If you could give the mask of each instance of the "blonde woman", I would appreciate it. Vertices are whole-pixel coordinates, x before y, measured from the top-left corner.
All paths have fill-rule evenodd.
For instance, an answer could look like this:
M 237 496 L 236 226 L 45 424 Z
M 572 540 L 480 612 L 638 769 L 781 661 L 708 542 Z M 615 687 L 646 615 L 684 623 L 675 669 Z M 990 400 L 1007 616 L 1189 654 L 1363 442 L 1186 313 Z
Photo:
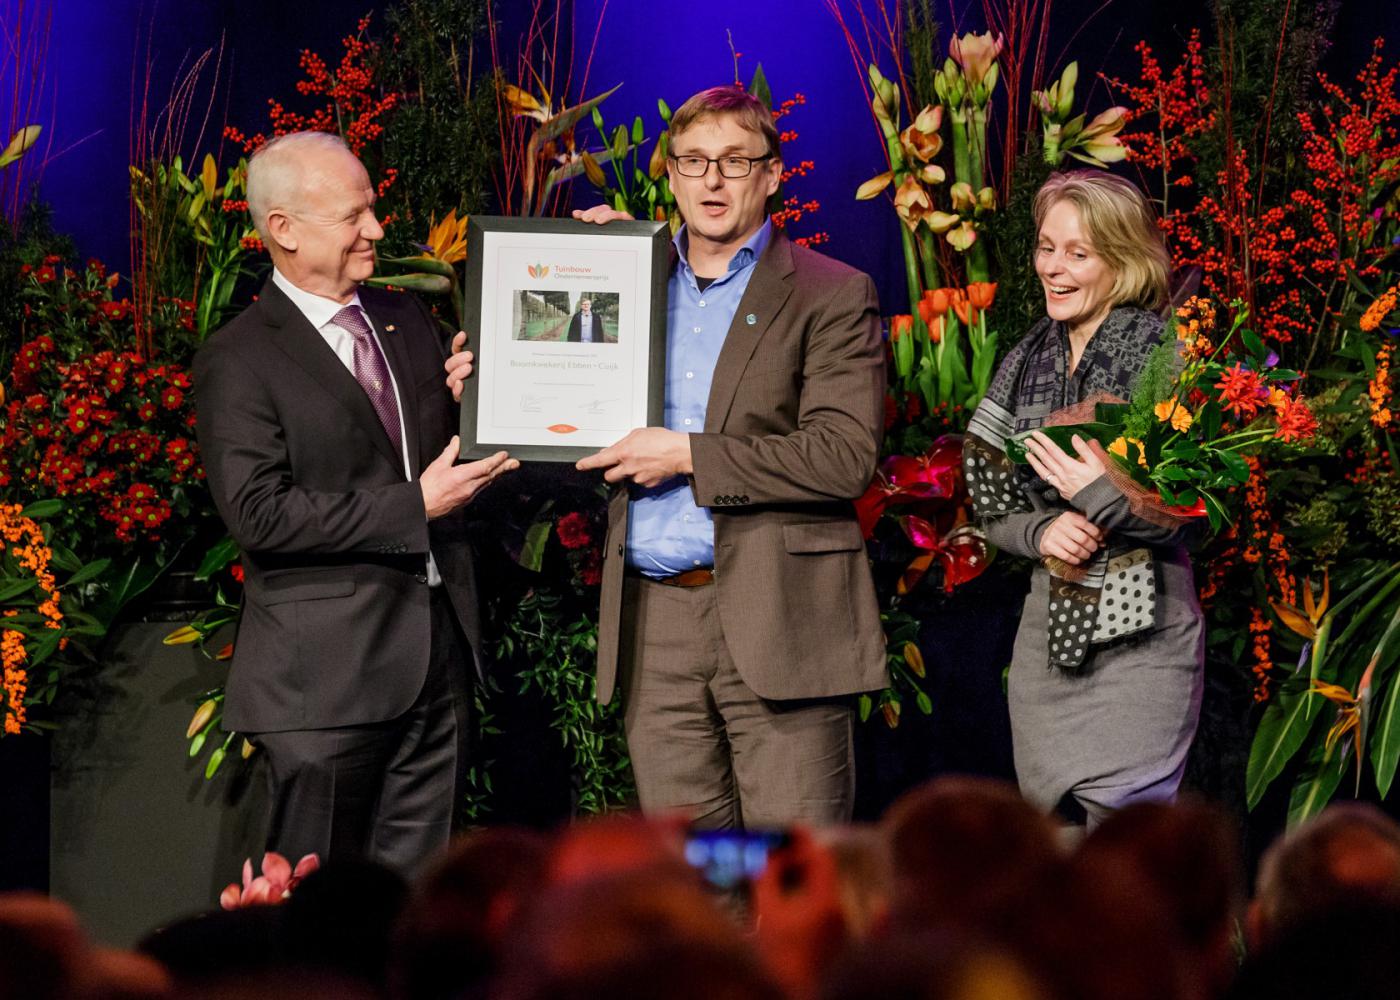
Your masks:
M 1030 437 L 1028 466 L 1011 464 L 1004 452 L 1007 437 L 1041 427 L 1054 411 L 1101 395 L 1125 398 L 1163 333 L 1169 258 L 1148 203 L 1135 185 L 1102 171 L 1082 170 L 1053 175 L 1037 194 L 1035 268 L 1045 293 L 1046 315 L 1005 358 L 971 422 L 964 448 L 964 468 L 975 512 L 993 545 L 1037 561 L 1014 647 L 1008 687 L 1016 769 L 1023 794 L 1036 805 L 1093 823 L 1136 799 L 1169 800 L 1176 795 L 1200 712 L 1204 633 L 1187 548 L 1196 528 L 1163 528 L 1138 518 L 1105 472 L 1109 460 L 1100 447 L 1076 439 L 1074 456 L 1063 452 L 1041 433 Z

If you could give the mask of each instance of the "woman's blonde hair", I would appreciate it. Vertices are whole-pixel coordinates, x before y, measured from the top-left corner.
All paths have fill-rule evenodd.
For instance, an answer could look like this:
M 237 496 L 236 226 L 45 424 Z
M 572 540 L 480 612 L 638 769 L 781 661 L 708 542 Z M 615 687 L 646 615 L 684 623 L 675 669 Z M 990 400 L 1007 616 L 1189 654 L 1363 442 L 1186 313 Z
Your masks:
M 1161 310 L 1167 304 L 1170 257 L 1151 208 L 1141 191 L 1131 182 L 1101 170 L 1081 169 L 1051 175 L 1037 193 L 1032 207 L 1037 236 L 1049 209 L 1061 201 L 1068 201 L 1078 210 L 1085 232 L 1095 251 L 1113 270 L 1115 278 L 1110 297 L 1114 306 L 1133 305 L 1152 311 Z

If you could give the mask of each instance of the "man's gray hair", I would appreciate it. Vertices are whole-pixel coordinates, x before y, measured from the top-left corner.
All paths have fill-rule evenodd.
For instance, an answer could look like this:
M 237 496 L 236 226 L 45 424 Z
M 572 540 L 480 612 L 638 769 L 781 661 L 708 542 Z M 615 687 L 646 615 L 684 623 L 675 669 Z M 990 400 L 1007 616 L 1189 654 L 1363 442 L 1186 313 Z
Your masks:
M 298 203 L 302 194 L 303 171 L 299 162 L 299 154 L 313 147 L 341 149 L 354 155 L 343 139 L 334 133 L 319 131 L 301 131 L 276 137 L 257 150 L 249 161 L 246 182 L 247 199 L 254 226 L 265 244 L 272 243 L 267 227 L 268 216 L 275 209 L 285 209 Z

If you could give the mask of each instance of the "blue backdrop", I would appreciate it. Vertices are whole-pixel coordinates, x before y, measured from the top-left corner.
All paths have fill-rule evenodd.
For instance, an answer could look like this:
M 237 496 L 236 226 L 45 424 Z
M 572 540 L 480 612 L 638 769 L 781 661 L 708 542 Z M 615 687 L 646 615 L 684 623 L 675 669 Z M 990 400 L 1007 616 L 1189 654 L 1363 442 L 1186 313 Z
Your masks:
M 56 99 L 55 111 L 40 118 L 54 140 L 54 155 L 43 176 L 42 195 L 54 208 L 57 227 L 74 235 L 83 256 L 98 256 L 122 272 L 129 266 L 126 187 L 133 88 L 142 84 L 147 46 L 153 63 L 150 105 L 161 107 L 179 70 L 205 49 L 225 42 L 220 90 L 209 132 L 215 142 L 224 120 L 253 132 L 265 125 L 267 100 L 274 96 L 294 107 L 298 51 L 309 47 L 333 61 L 371 0 L 206 0 L 189 4 L 166 0 L 47 0 L 54 14 L 49 63 Z M 795 226 L 795 234 L 824 229 L 832 238 L 823 250 L 873 274 L 887 303 L 897 303 L 902 275 L 894 215 L 883 201 L 856 203 L 854 187 L 883 168 L 880 147 L 842 34 L 823 0 L 730 0 L 660 5 L 651 0 L 577 0 L 578 38 L 587 39 L 603 14 L 588 93 L 624 84 L 603 106 L 610 125 L 642 114 L 650 137 L 660 125 L 655 99 L 662 97 L 675 107 L 692 92 L 736 77 L 729 39 L 739 53 L 738 76 L 746 82 L 761 61 L 777 101 L 802 93 L 807 101 L 782 123 L 799 134 L 788 148 L 789 158 L 814 160 L 815 172 L 791 184 L 789 193 L 820 202 L 819 212 Z M 1100 4 L 1100 0 L 1060 0 L 1054 6 L 1050 55 L 1080 59 L 1082 82 L 1101 69 L 1131 77 L 1137 65 L 1133 44 L 1145 37 L 1170 59 L 1191 27 L 1208 25 L 1210 15 L 1205 1 Z M 1390 33 L 1400 46 L 1400 5 L 1373 6 L 1353 1 L 1343 7 L 1328 64 L 1343 78 L 1361 64 L 1376 34 Z M 967 30 L 982 29 L 981 4 L 949 0 L 945 20 Z M 497 0 L 508 49 L 512 47 L 529 0 Z M 1088 100 L 1095 111 L 1110 103 L 1100 85 Z M 7 21 L 13 21 L 20 0 L 0 0 Z M 590 188 L 579 183 L 574 194 L 582 205 L 591 201 Z

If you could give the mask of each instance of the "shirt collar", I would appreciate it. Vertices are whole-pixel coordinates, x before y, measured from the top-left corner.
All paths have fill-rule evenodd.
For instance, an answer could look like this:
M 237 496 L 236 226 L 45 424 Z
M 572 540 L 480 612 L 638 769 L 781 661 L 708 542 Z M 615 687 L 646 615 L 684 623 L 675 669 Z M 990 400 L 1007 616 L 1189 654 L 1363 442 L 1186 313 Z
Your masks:
M 347 305 L 355 305 L 364 312 L 357 290 L 349 303 L 343 304 L 334 300 L 311 293 L 295 285 L 278 269 L 274 267 L 272 279 L 277 286 L 291 301 L 318 332 L 333 320 L 335 316 Z
M 728 263 L 726 274 L 732 273 L 750 265 L 760 258 L 772 239 L 773 229 L 771 219 L 766 219 L 756 232 L 737 250 Z M 688 226 L 683 224 L 672 240 L 677 252 L 679 261 L 685 272 L 693 274 L 688 261 Z

